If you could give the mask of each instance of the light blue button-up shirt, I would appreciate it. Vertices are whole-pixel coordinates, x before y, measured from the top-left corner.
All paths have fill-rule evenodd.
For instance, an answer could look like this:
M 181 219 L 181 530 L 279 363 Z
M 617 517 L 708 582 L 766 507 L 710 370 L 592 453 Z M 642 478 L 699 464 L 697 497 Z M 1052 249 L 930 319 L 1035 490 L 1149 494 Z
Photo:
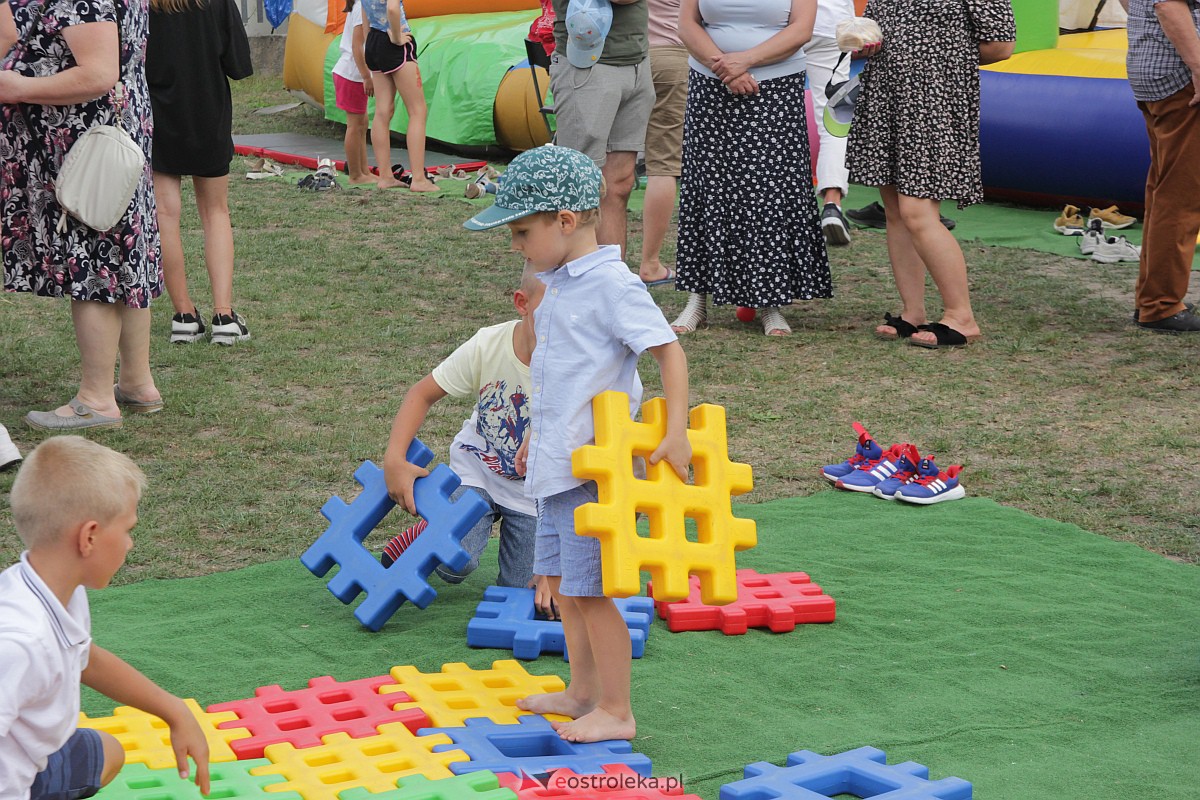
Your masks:
M 611 244 L 556 269 L 537 275 L 548 287 L 534 314 L 536 341 L 531 362 L 531 427 L 525 490 L 529 497 L 546 498 L 585 483 L 572 475 L 571 456 L 576 447 L 594 443 L 592 398 L 609 389 L 629 394 L 632 416 L 641 406 L 642 386 L 636 369 L 639 357 L 644 350 L 678 339 L 640 279 L 620 259 L 620 248 Z

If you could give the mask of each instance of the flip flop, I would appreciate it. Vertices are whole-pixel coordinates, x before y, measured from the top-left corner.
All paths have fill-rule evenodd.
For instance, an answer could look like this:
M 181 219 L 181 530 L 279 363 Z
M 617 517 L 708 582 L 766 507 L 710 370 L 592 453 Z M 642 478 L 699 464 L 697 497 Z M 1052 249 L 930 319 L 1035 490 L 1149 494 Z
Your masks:
M 932 332 L 935 336 L 936 344 L 930 344 L 910 338 L 909 343 L 914 346 L 932 349 L 963 347 L 980 339 L 981 335 L 966 336 L 960 332 L 942 323 L 931 323 L 920 329 Z
M 674 283 L 676 276 L 676 272 L 668 267 L 667 270 L 667 275 L 663 278 L 651 281 L 643 281 L 644 285 L 648 288 Z
M 901 315 L 893 316 L 889 312 L 885 312 L 884 319 L 884 324 L 893 327 L 896 331 L 896 335 L 891 335 L 876 333 L 876 337 L 887 340 L 907 339 L 920 330 L 926 329 L 926 326 L 916 326 L 903 319 Z

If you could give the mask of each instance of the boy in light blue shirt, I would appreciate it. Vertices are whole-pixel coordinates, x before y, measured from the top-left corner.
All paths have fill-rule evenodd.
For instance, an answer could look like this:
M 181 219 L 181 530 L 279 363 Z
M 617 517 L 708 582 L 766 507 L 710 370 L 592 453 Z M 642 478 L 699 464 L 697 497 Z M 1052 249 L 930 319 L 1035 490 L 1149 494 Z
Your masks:
M 571 469 L 571 453 L 580 446 L 595 443 L 591 399 L 609 389 L 628 393 L 635 414 L 642 396 L 636 366 L 641 352 L 649 351 L 659 364 L 668 412 L 666 436 L 650 458 L 652 464 L 665 459 L 685 482 L 692 449 L 687 439 L 688 399 L 687 363 L 683 349 L 640 279 L 620 259 L 619 246 L 598 247 L 596 235 L 602 184 L 601 172 L 590 158 L 572 149 L 547 145 L 521 153 L 500 178 L 495 204 L 464 224 L 469 229 L 482 230 L 508 223 L 514 251 L 521 253 L 548 288 L 533 317 L 536 341 L 531 363 L 531 432 L 518 456 L 518 469 L 526 469 L 526 493 L 537 499 L 539 516 L 533 573 L 547 576 L 562 619 L 571 661 L 571 682 L 564 692 L 534 695 L 518 701 L 519 708 L 536 713 L 556 713 L 572 717 L 572 721 L 553 725 L 564 740 L 579 742 L 634 738 L 636 729 L 630 701 L 631 645 L 627 626 L 602 588 L 599 540 L 574 531 L 574 509 L 597 499 L 596 483 L 575 478 Z

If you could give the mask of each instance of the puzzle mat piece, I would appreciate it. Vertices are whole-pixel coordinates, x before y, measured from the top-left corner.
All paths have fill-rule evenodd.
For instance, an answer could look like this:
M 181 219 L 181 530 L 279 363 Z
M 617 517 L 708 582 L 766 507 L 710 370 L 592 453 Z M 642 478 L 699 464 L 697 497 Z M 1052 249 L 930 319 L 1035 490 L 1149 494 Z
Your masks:
M 400 700 L 412 700 L 406 695 L 381 695 L 378 690 L 381 686 L 395 684 L 387 675 L 339 683 L 329 675 L 310 679 L 307 689 L 285 691 L 278 685 L 258 687 L 253 698 L 210 705 L 209 712 L 234 712 L 238 719 L 219 724 L 220 729 L 244 729 L 250 736 L 231 742 L 231 748 L 238 759 L 262 758 L 265 746 L 288 741 L 299 749 L 322 745 L 322 736 L 341 731 L 356 739 L 376 735 L 379 725 L 400 722 L 414 732 L 433 723 L 418 707 L 395 712 L 392 707 Z
M 149 769 L 144 763 L 126 764 L 111 783 L 95 795 L 100 800 L 202 800 L 203 796 L 192 779 L 186 780 L 180 778 L 174 765 L 168 769 Z M 241 800 L 264 798 L 271 800 L 301 800 L 301 796 L 293 792 L 270 792 L 264 788 L 277 783 L 283 779 L 277 776 L 257 777 L 250 774 L 250 769 L 270 763 L 264 759 L 253 759 L 209 764 L 211 791 L 207 798 L 237 798 Z
M 175 755 L 170 743 L 169 725 L 159 718 L 129 706 L 122 706 L 115 709 L 111 717 L 89 717 L 81 712 L 79 718 L 79 727 L 91 728 L 113 735 L 124 748 L 127 763 L 143 763 L 152 769 L 167 768 L 176 766 Z M 184 703 L 197 720 L 208 741 L 211 762 L 235 761 L 236 757 L 230 745 L 232 741 L 248 737 L 250 733 L 243 729 L 219 730 L 220 723 L 237 718 L 233 713 L 206 714 L 194 699 L 185 699 Z
M 533 715 L 519 717 L 518 724 L 499 724 L 487 719 L 467 719 L 464 726 L 427 729 L 423 734 L 445 734 L 453 743 L 433 748 L 435 753 L 444 748 L 456 748 L 468 754 L 469 761 L 451 764 L 450 768 L 456 775 L 484 769 L 496 773 L 537 774 L 568 767 L 579 774 L 602 772 L 604 766 L 610 764 L 625 764 L 640 774 L 650 776 L 652 767 L 650 759 L 645 755 L 633 752 L 631 742 L 620 740 L 585 743 L 568 742 L 560 737 L 545 717 Z
M 752 569 L 741 569 L 736 572 L 739 597 L 732 603 L 718 607 L 701 603 L 699 579 L 691 577 L 691 592 L 687 600 L 674 602 L 660 601 L 655 604 L 660 617 L 665 620 L 672 632 L 719 629 L 726 635 L 744 634 L 749 627 L 766 627 L 777 633 L 792 631 L 797 624 L 834 622 L 837 607 L 833 598 L 823 593 L 820 586 L 813 583 L 805 572 L 769 573 L 761 574 Z M 646 590 L 653 596 L 654 587 L 652 581 Z
M 490 586 L 485 590 L 484 595 L 467 627 L 467 644 L 472 647 L 511 649 L 516 658 L 527 660 L 537 659 L 543 652 L 552 653 L 561 652 L 567 661 L 565 637 L 561 621 L 539 618 L 535 606 L 536 590 L 523 588 Z M 630 631 L 633 658 L 642 658 L 654 611 L 653 599 L 646 597 L 637 596 L 628 598 L 616 598 L 615 603 Z
M 519 800 L 538 800 L 542 798 L 592 798 L 599 797 L 605 800 L 664 800 L 669 797 L 678 800 L 701 800 L 694 794 L 683 794 L 683 785 L 673 785 L 677 778 L 646 778 L 623 764 L 604 765 L 603 772 L 581 776 L 570 769 L 560 769 L 548 774 L 535 777 L 505 773 L 499 775 L 500 784 L 514 792 Z
M 469 718 L 485 718 L 499 724 L 514 724 L 529 713 L 516 708 L 516 700 L 532 694 L 555 692 L 566 689 L 562 679 L 554 675 L 538 676 L 529 674 L 520 663 L 512 659 L 494 661 L 489 670 L 474 670 L 462 662 L 444 664 L 440 673 L 421 673 L 415 666 L 397 666 L 390 673 L 395 685 L 380 687 L 380 693 L 405 692 L 413 700 L 394 705 L 396 710 L 418 707 L 427 714 L 435 727 L 461 726 Z M 570 718 L 558 715 L 547 715 L 549 719 L 564 721 Z
M 454 747 L 449 737 L 442 735 L 415 735 L 400 722 L 381 725 L 376 736 L 355 739 L 341 732 L 324 736 L 324 745 L 299 750 L 289 743 L 270 745 L 265 750 L 265 756 L 272 763 L 251 769 L 252 775 L 280 775 L 286 778 L 271 791 L 296 791 L 306 800 L 332 800 L 343 790 L 361 787 L 371 792 L 383 792 L 396 788 L 397 779 L 407 775 L 420 774 L 432 780 L 452 777 L 450 764 L 469 759 L 466 753 Z
M 303 565 L 320 578 L 336 564 L 340 568 L 327 587 L 341 602 L 349 604 L 361 593 L 368 595 L 353 614 L 368 629 L 378 631 L 407 599 L 419 608 L 426 608 L 437 594 L 426 578 L 441 563 L 454 570 L 464 569 L 470 558 L 459 542 L 490 507 L 477 493 L 467 492 L 453 504 L 448 498 L 462 482 L 444 463 L 414 483 L 414 497 L 418 513 L 429 525 L 390 568 L 386 568 L 361 544 L 395 504 L 388 495 L 383 471 L 367 460 L 353 474 L 363 489 L 349 505 L 335 495 L 320 510 L 331 524 L 300 558 Z M 419 439 L 414 439 L 406 455 L 409 461 L 423 467 L 432 460 L 432 453 Z
M 517 800 L 514 792 L 501 787 L 496 775 L 486 770 L 433 781 L 421 775 L 406 776 L 398 780 L 396 789 L 381 793 L 370 793 L 363 789 L 351 789 L 341 793 L 338 800 Z
M 953 776 L 933 782 L 928 781 L 928 768 L 913 761 L 887 766 L 885 752 L 872 747 L 864 747 L 827 757 L 805 750 L 789 754 L 786 768 L 760 761 L 745 768 L 745 779 L 724 785 L 720 791 L 720 800 L 760 800 L 764 798 L 779 798 L 783 800 L 821 800 L 843 794 L 875 800 L 972 800 L 972 784 Z
M 750 491 L 753 484 L 751 466 L 729 461 L 724 408 L 703 403 L 690 411 L 688 437 L 692 447 L 693 484 L 683 483 L 665 460 L 651 466 L 647 460 L 661 442 L 666 430 L 666 401 L 656 397 L 642 406 L 643 423 L 630 420 L 628 398 L 625 394 L 611 391 L 598 395 L 593 402 L 596 444 L 580 447 L 571 456 L 574 476 L 597 481 L 599 502 L 582 505 L 575 512 L 576 532 L 600 539 L 604 592 L 610 596 L 629 596 L 641 593 L 640 571 L 649 572 L 663 600 L 680 600 L 689 596 L 689 573 L 699 576 L 703 601 L 714 605 L 737 599 L 734 553 L 756 545 L 755 521 L 734 517 L 730 497 Z M 636 534 L 635 514 L 641 510 L 649 520 L 649 537 Z M 634 477 L 632 466 L 635 455 L 647 458 L 646 479 Z M 697 542 L 688 541 L 685 516 L 694 520 Z

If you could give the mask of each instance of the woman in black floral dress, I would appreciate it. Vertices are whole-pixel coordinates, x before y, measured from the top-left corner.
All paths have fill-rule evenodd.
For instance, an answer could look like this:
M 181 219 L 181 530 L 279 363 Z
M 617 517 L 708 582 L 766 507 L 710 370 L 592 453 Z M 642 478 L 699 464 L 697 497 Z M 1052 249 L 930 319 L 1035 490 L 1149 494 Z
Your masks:
M 0 202 L 5 289 L 70 299 L 83 376 L 76 397 L 52 412 L 30 412 L 25 418 L 33 427 L 56 430 L 120 426 L 122 410 L 145 413 L 162 409 L 162 400 L 151 375 L 149 363 L 150 300 L 162 292 L 162 276 L 154 200 L 151 187 L 151 110 L 144 73 L 144 54 L 148 23 L 147 0 L 8 0 L 20 40 L 5 57 L 0 74 L 0 150 L 3 180 Z M 54 182 L 66 153 L 82 133 L 97 124 L 116 124 L 116 119 L 147 156 L 144 176 L 123 219 L 110 231 L 98 232 L 62 212 L 54 196 Z M 120 383 L 113 383 L 117 354 L 121 360 Z M 114 92 L 114 84 L 123 86 L 123 93 Z
M 979 64 L 1002 60 L 1011 55 L 1015 29 L 1010 0 L 869 0 L 864 15 L 878 22 L 883 32 L 883 47 L 863 50 L 872 56 L 862 73 L 860 94 L 848 143 L 847 161 L 852 181 L 879 187 L 887 215 L 888 251 L 902 306 L 899 316 L 885 315 L 885 323 L 875 330 L 883 339 L 909 338 L 912 344 L 927 347 L 962 346 L 981 335 L 970 305 L 965 260 L 956 239 L 940 224 L 939 200 L 954 198 L 960 207 L 982 201 L 979 153 Z M 926 270 L 932 277 L 943 299 L 943 314 L 939 323 L 927 324 L 924 296 Z

